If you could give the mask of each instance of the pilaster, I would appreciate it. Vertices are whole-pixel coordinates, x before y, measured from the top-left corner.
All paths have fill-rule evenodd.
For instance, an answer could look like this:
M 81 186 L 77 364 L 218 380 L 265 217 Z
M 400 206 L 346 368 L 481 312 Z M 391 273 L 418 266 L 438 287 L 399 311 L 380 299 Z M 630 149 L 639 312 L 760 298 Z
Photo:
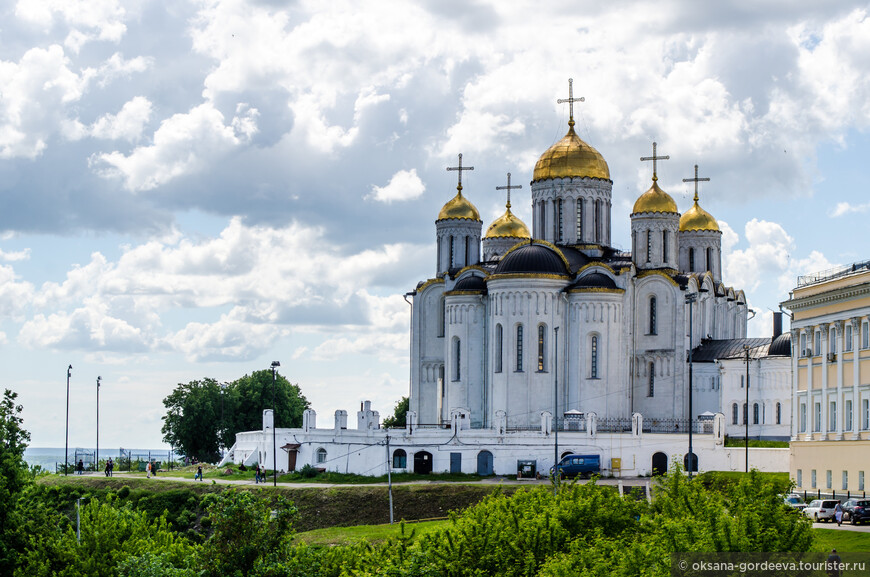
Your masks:
M 833 323 L 835 329 L 835 333 L 837 372 L 837 399 L 836 401 L 837 411 L 835 416 L 836 420 L 836 440 L 843 440 L 844 411 L 845 405 L 843 401 L 843 352 L 845 348 L 843 340 L 844 336 L 844 321 L 837 321 Z

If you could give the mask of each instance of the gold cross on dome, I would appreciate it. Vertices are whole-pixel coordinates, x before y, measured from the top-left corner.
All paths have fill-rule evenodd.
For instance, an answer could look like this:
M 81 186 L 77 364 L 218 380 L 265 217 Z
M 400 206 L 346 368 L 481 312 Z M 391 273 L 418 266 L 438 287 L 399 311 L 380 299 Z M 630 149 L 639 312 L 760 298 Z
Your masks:
M 495 190 L 507 190 L 507 203 L 506 205 L 508 209 L 511 205 L 510 202 L 510 189 L 521 189 L 523 185 L 511 185 L 511 173 L 507 173 L 507 186 L 497 186 Z
M 462 167 L 462 156 L 461 152 L 458 156 L 458 167 L 447 167 L 447 171 L 458 171 L 458 183 L 457 190 L 461 192 L 462 188 L 462 183 L 461 185 L 462 177 L 462 171 L 473 171 L 475 167 Z
M 653 161 L 653 181 L 657 181 L 657 160 L 664 160 L 669 159 L 669 155 L 661 156 L 657 156 L 656 152 L 657 150 L 657 142 L 652 143 L 653 152 L 652 156 L 648 157 L 641 157 L 640 160 L 643 161 Z
M 573 127 L 575 123 L 573 117 L 573 102 L 584 102 L 586 97 L 573 98 L 573 79 L 569 77 L 569 97 L 566 99 L 558 99 L 556 103 L 569 103 L 569 126 Z
M 711 178 L 698 178 L 698 167 L 697 163 L 694 167 L 694 171 L 695 177 L 687 179 L 682 179 L 683 182 L 694 182 L 695 191 L 694 192 L 694 202 L 698 202 L 699 198 L 698 193 L 698 182 L 705 181 L 709 182 Z

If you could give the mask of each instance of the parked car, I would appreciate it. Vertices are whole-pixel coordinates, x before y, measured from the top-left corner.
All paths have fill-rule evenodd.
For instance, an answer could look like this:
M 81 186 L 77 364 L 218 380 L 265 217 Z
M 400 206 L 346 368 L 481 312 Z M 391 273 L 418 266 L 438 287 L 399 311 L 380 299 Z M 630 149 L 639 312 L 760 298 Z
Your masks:
M 863 522 L 870 521 L 870 500 L 854 498 L 846 501 L 842 506 L 844 514 L 843 515 L 843 521 L 850 521 L 853 525 L 857 525 Z
M 582 455 L 572 454 L 564 456 L 557 466 L 550 469 L 551 476 L 555 475 L 557 470 L 560 472 L 561 476 L 570 477 L 574 477 L 578 476 L 587 477 L 594 473 L 600 472 L 600 455 Z
M 812 501 L 803 511 L 806 516 L 812 519 L 816 522 L 826 521 L 831 522 L 834 518 L 835 508 L 839 501 L 837 500 L 817 500 Z
M 807 505 L 799 495 L 795 494 L 788 494 L 783 497 L 784 503 L 790 507 L 797 510 L 801 510 L 806 509 Z

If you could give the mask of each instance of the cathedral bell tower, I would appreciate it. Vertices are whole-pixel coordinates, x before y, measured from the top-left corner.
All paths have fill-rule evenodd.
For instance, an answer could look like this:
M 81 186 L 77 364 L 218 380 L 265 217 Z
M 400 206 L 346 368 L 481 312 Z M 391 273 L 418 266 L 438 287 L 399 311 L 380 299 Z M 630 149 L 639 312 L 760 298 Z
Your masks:
M 681 271 L 687 273 L 702 273 L 708 271 L 712 274 L 713 281 L 717 283 L 722 282 L 721 265 L 721 241 L 722 233 L 714 217 L 699 206 L 698 182 L 711 180 L 707 178 L 698 178 L 698 165 L 695 165 L 695 178 L 683 179 L 684 182 L 694 182 L 695 187 L 694 202 L 693 206 L 683 214 L 679 221 L 679 243 L 680 249 L 679 262 Z
M 447 171 L 459 171 L 457 194 L 443 206 L 436 221 L 437 251 L 437 258 L 436 275 L 441 275 L 453 269 L 460 269 L 480 262 L 480 246 L 482 223 L 479 213 L 475 206 L 463 196 L 461 180 L 462 171 L 473 170 L 474 167 L 462 167 L 462 154 L 459 154 L 459 167 L 448 167 Z
M 678 266 L 679 246 L 678 232 L 680 215 L 676 204 L 672 197 L 662 190 L 657 183 L 657 161 L 668 159 L 668 156 L 657 156 L 656 151 L 657 145 L 654 141 L 652 157 L 641 157 L 642 161 L 652 160 L 653 164 L 652 186 L 636 200 L 631 214 L 632 248 L 632 260 L 638 270 L 667 268 L 676 270 Z

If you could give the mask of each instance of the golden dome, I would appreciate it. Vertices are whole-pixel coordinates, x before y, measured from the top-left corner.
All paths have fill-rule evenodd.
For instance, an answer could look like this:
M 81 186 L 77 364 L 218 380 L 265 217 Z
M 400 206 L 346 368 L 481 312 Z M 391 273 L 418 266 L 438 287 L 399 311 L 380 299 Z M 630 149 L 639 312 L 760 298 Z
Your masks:
M 699 206 L 696 194 L 693 206 L 682 215 L 679 222 L 679 231 L 720 231 L 718 224 L 713 216 Z
M 488 228 L 484 238 L 500 238 L 505 237 L 530 239 L 531 235 L 529 229 L 520 219 L 513 215 L 510 209 L 509 201 L 506 206 L 506 212 L 500 217 L 495 220 Z
M 574 124 L 572 119 L 569 123 L 569 131 L 561 140 L 552 146 L 540 157 L 535 166 L 533 176 L 533 181 L 537 181 L 554 178 L 577 177 L 586 177 L 610 180 L 609 168 L 603 157 L 599 152 L 579 138 L 574 131 Z
M 633 207 L 632 214 L 637 213 L 679 213 L 677 206 L 672 197 L 665 192 L 658 186 L 656 177 L 654 177 L 652 186 L 643 194 L 638 198 Z
M 475 206 L 462 195 L 461 188 L 459 186 L 456 196 L 446 203 L 441 210 L 437 220 L 452 219 L 481 220 L 479 213 Z

